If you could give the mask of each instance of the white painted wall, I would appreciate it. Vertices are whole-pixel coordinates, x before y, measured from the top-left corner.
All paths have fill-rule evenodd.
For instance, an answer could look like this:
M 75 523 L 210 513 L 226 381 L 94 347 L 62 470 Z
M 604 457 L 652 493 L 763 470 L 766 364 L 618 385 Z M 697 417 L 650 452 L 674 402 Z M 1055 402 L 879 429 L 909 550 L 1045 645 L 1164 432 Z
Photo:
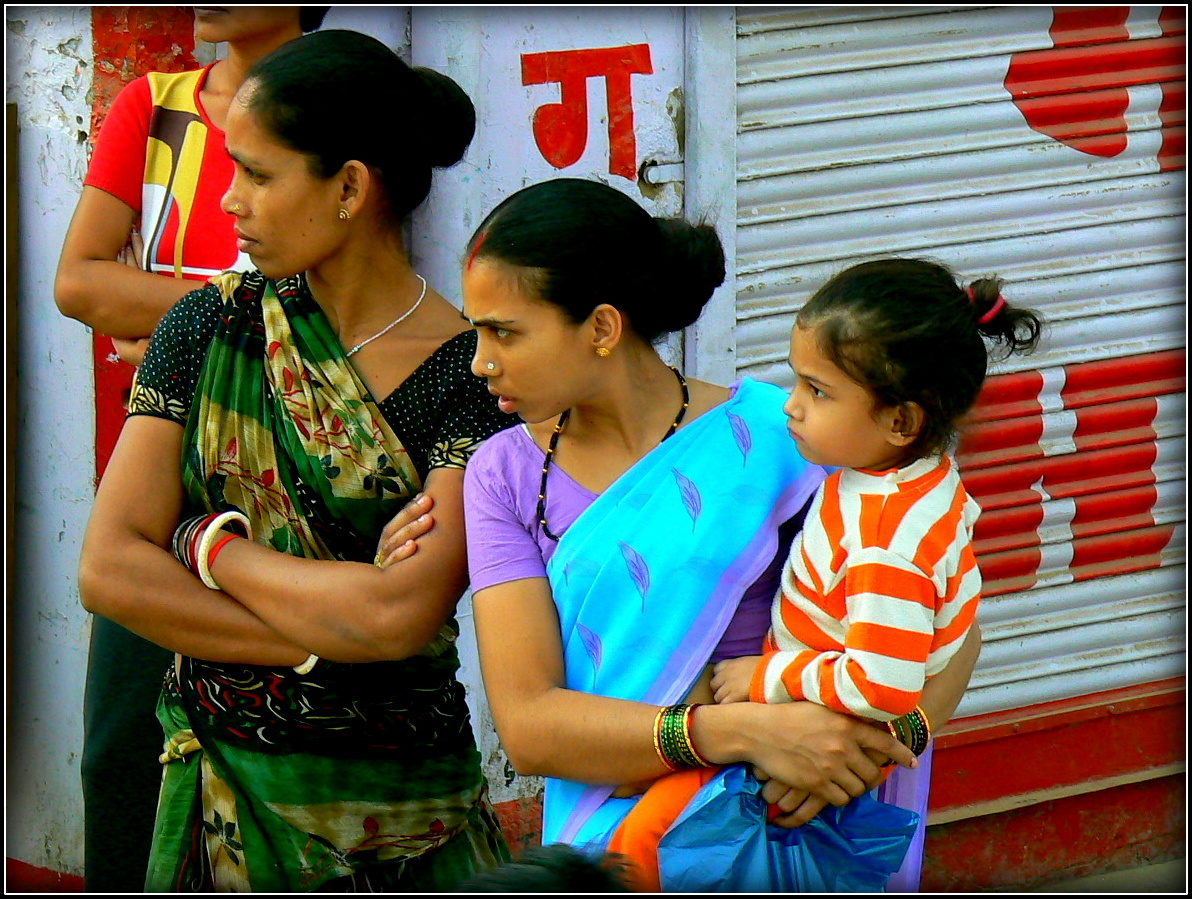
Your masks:
M 52 285 L 61 243 L 76 203 L 86 165 L 86 134 L 90 123 L 91 29 L 89 8 L 6 7 L 6 101 L 19 104 L 20 265 L 18 375 L 20 379 L 15 546 L 7 547 L 6 563 L 14 571 L 14 595 L 9 597 L 7 855 L 34 865 L 77 874 L 82 872 L 82 803 L 79 777 L 83 685 L 90 621 L 78 602 L 76 575 L 80 542 L 94 490 L 94 417 L 90 335 L 85 327 L 60 315 L 54 305 Z

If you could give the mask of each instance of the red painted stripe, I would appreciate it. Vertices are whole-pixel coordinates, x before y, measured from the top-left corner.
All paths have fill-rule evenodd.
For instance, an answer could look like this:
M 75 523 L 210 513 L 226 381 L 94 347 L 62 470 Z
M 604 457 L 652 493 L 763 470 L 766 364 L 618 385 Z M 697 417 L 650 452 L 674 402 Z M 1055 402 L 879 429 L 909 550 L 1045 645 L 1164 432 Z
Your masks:
M 1131 869 L 1145 864 L 1183 858 L 1186 850 L 1185 817 L 1185 776 L 1171 776 L 1044 802 L 991 815 L 927 827 L 920 891 L 924 893 L 1047 892 L 1049 884 L 1094 874 Z M 1185 894 L 1184 876 L 1176 875 L 1169 886 L 1147 885 L 1145 889 Z M 1069 883 L 1057 889 L 1061 892 L 1072 891 Z M 1080 754 L 1090 755 L 1090 747 L 1083 747 Z
M 1171 542 L 1175 528 L 1171 526 L 1154 527 L 1073 540 L 1073 556 L 1070 568 L 1076 581 L 1088 580 L 1093 578 L 1133 572 L 1159 567 L 1162 553 Z
M 932 811 L 954 809 L 1003 798 L 1147 771 L 1186 759 L 1186 740 L 1183 713 L 1185 699 L 1184 678 L 1174 679 L 950 722 L 936 738 L 930 805 Z
M 1049 32 L 1056 47 L 1068 47 L 1128 40 L 1129 34 L 1125 26 L 1129 13 L 1129 7 L 1053 7 L 1053 22 Z
M 1044 382 L 1041 374 L 1036 370 L 990 377 L 983 385 L 973 409 L 970 413 L 969 420 L 975 423 L 985 421 L 1023 417 L 1041 412 L 1038 397 Z
M 1186 352 L 1183 348 L 1173 350 L 1118 359 L 1108 359 L 1066 366 L 1065 371 L 1065 384 L 1060 393 L 1066 407 L 1073 409 L 1084 406 L 1185 391 Z
M 974 550 L 979 555 L 1002 551 L 1023 546 L 1038 545 L 1037 528 L 1043 523 L 1043 505 L 1039 502 L 1032 505 L 1004 508 L 982 513 L 974 528 Z
M 1052 497 L 1073 497 L 1152 484 L 1156 480 L 1152 468 L 1157 457 L 1157 448 L 1153 442 L 1056 456 L 1017 465 L 965 472 L 963 478 L 967 489 L 985 510 L 1021 505 L 1033 505 L 1041 498 L 1033 486 L 1041 481 L 1046 494 Z
M 1158 19 L 1164 35 L 1180 35 L 1185 34 L 1187 10 L 1187 6 L 1169 6 L 1163 8 Z
M 1069 99 L 1061 95 L 1093 89 L 1101 90 L 1184 80 L 1184 38 L 1174 37 L 1129 40 L 1121 43 L 1101 45 L 1094 49 L 1076 48 L 1031 51 L 1016 55 L 1004 85 L 1016 100 L 1045 96 L 1055 96 L 1057 102 L 1067 103 Z
M 68 874 L 34 866 L 10 857 L 6 857 L 6 872 L 5 893 L 83 893 L 85 888 L 83 878 L 76 875 Z

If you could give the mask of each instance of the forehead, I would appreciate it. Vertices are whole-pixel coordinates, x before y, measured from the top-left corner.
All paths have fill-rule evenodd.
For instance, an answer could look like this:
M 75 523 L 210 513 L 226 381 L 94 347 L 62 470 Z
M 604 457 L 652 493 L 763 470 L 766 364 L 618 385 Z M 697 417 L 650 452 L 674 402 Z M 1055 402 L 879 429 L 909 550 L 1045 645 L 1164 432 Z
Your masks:
M 554 306 L 539 299 L 529 288 L 527 282 L 528 270 L 490 259 L 481 257 L 476 259 L 463 270 L 462 280 L 464 309 L 466 316 L 473 319 L 498 313 L 505 318 L 535 316 L 557 311 Z

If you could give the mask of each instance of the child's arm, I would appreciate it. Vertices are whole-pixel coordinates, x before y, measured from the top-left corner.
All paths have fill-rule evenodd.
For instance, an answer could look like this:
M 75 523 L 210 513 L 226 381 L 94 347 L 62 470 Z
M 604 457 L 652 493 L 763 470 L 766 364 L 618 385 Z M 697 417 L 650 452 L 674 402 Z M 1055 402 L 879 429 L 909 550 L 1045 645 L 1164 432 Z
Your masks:
M 778 702 L 806 699 L 835 710 L 872 720 L 887 721 L 912 711 L 918 703 L 927 677 L 927 660 L 935 645 L 937 654 L 932 663 L 942 665 L 959 646 L 975 615 L 976 595 L 941 614 L 937 620 L 937 591 L 934 582 L 912 562 L 890 551 L 868 547 L 849 560 L 841 599 L 847 624 L 843 649 L 821 652 L 805 648 L 820 630 L 814 617 L 799 610 L 785 600 L 771 639 L 779 646 L 804 647 L 800 650 L 767 653 L 754 675 L 750 697 L 753 701 Z

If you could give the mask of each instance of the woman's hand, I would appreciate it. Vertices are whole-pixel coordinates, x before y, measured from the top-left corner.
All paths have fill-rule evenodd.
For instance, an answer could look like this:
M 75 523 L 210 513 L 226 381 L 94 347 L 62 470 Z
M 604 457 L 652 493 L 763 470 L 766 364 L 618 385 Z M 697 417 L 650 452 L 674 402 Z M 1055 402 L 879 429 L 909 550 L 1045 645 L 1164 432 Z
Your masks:
M 748 761 L 785 785 L 785 790 L 773 785 L 767 795 L 793 808 L 782 823 L 797 826 L 807 822 L 827 804 L 842 806 L 877 785 L 881 779 L 881 767 L 869 754 L 885 755 L 910 768 L 919 764 L 912 752 L 888 733 L 862 721 L 809 702 L 777 704 L 739 703 L 698 708 L 693 718 L 693 738 L 701 754 L 715 763 Z M 810 800 L 799 796 L 799 791 L 810 794 Z
M 379 566 L 384 569 L 417 553 L 417 540 L 430 532 L 434 526 L 433 517 L 429 514 L 434 504 L 433 499 L 425 494 L 419 494 L 404 506 L 384 528 L 378 546 L 377 557 Z
M 717 703 L 743 702 L 750 700 L 750 688 L 754 674 L 765 657 L 759 656 L 748 656 L 724 660 L 715 664 L 711 681 L 711 688 Z

